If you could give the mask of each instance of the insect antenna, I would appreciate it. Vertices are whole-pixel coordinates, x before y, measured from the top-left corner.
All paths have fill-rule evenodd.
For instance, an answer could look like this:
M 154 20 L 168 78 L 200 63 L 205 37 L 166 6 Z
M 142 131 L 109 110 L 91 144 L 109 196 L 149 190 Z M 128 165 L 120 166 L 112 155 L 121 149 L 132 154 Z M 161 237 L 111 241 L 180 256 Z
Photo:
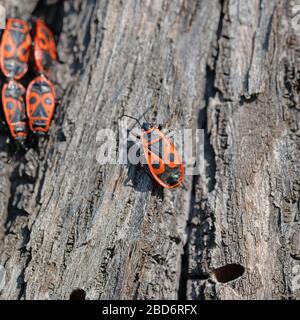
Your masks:
M 142 127 L 142 125 L 140 121 L 138 121 L 140 120 L 134 117 L 129 115 L 124 114 L 118 118 L 120 119 L 124 117 L 126 117 L 130 118 L 134 120 Z
M 142 115 L 142 116 L 144 119 L 146 123 L 150 123 L 149 119 L 146 118 L 146 113 L 148 113 L 149 109 L 147 109 Z

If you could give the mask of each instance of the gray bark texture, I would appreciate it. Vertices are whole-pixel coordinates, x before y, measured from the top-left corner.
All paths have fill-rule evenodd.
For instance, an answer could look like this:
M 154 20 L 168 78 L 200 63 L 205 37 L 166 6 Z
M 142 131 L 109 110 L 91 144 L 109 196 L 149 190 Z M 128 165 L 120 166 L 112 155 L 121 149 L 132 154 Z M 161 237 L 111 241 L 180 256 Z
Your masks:
M 49 134 L 35 142 L 29 150 L 16 152 L 13 143 L 7 144 L 8 130 L 1 124 L 0 146 L 0 299 L 68 299 L 76 288 L 84 289 L 88 299 L 300 299 L 300 294 L 300 187 L 300 112 L 299 98 L 300 84 L 300 36 L 293 23 L 296 1 L 280 0 L 102 0 L 84 0 L 60 1 L 50 6 L 46 1 L 3 0 L 7 15 L 29 19 L 42 14 L 57 35 L 60 62 L 54 67 L 53 76 L 61 96 Z M 100 145 L 96 132 L 107 127 L 118 133 L 118 118 L 123 112 L 135 116 L 145 113 L 157 123 L 163 123 L 167 129 L 199 128 L 204 130 L 205 172 L 199 176 L 186 176 L 184 186 L 173 190 L 161 189 L 139 166 L 110 164 L 101 165 L 96 160 Z

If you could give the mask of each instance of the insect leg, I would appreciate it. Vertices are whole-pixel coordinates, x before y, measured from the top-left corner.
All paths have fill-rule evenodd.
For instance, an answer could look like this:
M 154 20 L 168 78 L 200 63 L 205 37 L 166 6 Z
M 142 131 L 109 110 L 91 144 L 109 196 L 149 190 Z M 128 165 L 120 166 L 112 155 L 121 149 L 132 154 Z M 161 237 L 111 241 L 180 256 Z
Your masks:
M 141 136 L 133 131 L 128 132 L 134 137 L 139 140 L 141 139 Z

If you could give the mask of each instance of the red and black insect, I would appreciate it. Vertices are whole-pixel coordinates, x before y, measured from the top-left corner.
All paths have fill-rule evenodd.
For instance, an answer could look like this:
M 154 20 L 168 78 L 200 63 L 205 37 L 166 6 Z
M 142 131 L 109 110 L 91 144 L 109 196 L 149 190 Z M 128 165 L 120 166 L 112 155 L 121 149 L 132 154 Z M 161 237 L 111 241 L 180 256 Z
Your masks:
M 57 58 L 56 46 L 53 34 L 44 22 L 39 19 L 35 21 L 33 54 L 35 71 L 40 74 L 29 83 L 26 93 L 26 99 L 24 103 L 25 88 L 15 80 L 20 80 L 27 73 L 30 54 L 31 42 L 30 29 L 28 24 L 24 20 L 13 18 L 7 20 L 6 28 L 3 33 L 0 48 L 0 67 L 5 77 L 9 80 L 8 84 L 5 84 L 2 91 L 2 102 L 5 118 L 13 138 L 17 140 L 25 140 L 28 134 L 28 124 L 32 132 L 48 132 L 55 108 L 55 91 L 54 86 L 51 81 L 47 79 L 50 67 Z
M 38 19 L 37 18 L 35 26 L 34 49 L 34 59 L 36 71 L 40 73 L 47 74 L 54 61 L 58 60 L 57 59 L 57 53 L 55 40 L 52 32 L 42 20 Z
M 8 83 L 4 84 L 2 91 L 2 97 L 3 109 L 5 117 L 7 123 L 11 134 L 14 139 L 21 142 L 27 138 L 28 132 L 28 127 L 26 115 L 25 100 L 24 102 L 25 88 L 21 84 L 11 79 Z
M 54 111 L 55 105 L 55 92 L 53 84 L 43 75 L 41 75 L 30 82 L 27 90 L 26 95 L 27 117 L 28 115 L 30 129 L 34 132 L 48 132 L 49 128 Z
M 140 124 L 139 120 L 131 116 L 123 115 L 124 116 L 134 119 L 141 125 L 141 140 L 146 161 L 151 174 L 156 181 L 162 186 L 170 189 L 175 188 L 183 182 L 184 178 L 184 166 L 179 154 L 174 145 L 161 131 L 159 127 L 154 126 L 147 122 Z
M 26 97 L 27 114 L 30 128 L 33 132 L 48 132 L 55 108 L 55 93 L 54 84 L 46 78 L 46 74 L 48 74 L 49 69 L 57 58 L 56 46 L 54 37 L 51 31 L 42 20 L 38 19 L 35 25 L 34 50 L 34 58 L 35 68 L 41 75 L 30 82 L 27 90 Z
M 28 69 L 28 62 L 30 54 L 31 42 L 30 29 L 28 24 L 24 20 L 13 18 L 7 20 L 6 28 L 3 33 L 0 49 L 1 53 L 0 57 L 0 61 L 1 69 L 5 77 L 9 79 L 13 79 L 18 80 L 22 78 L 26 73 Z

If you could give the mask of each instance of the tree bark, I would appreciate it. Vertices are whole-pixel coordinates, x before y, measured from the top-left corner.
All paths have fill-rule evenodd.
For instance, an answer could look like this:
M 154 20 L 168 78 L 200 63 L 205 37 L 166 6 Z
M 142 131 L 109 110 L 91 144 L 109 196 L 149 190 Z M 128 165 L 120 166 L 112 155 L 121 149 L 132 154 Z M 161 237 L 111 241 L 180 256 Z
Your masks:
M 299 89 L 299 56 L 300 38 L 292 24 L 294 1 L 192 0 L 170 0 L 136 1 L 90 0 L 59 1 L 52 6 L 37 0 L 25 2 L 6 0 L 0 2 L 6 8 L 7 16 L 18 16 L 25 19 L 42 15 L 57 35 L 60 61 L 53 70 L 57 88 L 61 96 L 49 134 L 44 138 L 34 139 L 28 151 L 17 151 L 13 143 L 7 144 L 8 131 L 1 125 L 0 147 L 0 264 L 5 271 L 0 295 L 1 299 L 68 299 L 75 288 L 84 289 L 87 299 L 300 299 L 300 285 L 296 284 L 300 273 L 299 170 Z M 159 188 L 142 168 L 133 165 L 101 164 L 96 161 L 100 145 L 96 135 L 100 129 L 109 128 L 118 133 L 118 119 L 123 112 L 134 116 L 143 114 L 170 129 L 197 128 L 204 131 L 205 172 L 198 176 L 186 176 L 184 187 L 171 190 Z

